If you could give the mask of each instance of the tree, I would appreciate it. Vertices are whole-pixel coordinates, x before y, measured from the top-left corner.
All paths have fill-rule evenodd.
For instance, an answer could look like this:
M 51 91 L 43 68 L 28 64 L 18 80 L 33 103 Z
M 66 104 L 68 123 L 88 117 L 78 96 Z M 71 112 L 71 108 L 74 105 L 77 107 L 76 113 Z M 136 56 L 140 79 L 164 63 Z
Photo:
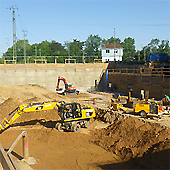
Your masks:
M 160 41 L 160 40 L 156 38 L 151 40 L 150 43 L 145 46 L 144 46 L 142 50 L 136 52 L 135 47 L 135 41 L 134 39 L 129 37 L 125 38 L 123 42 L 118 38 L 111 37 L 108 39 L 102 39 L 97 35 L 90 35 L 86 40 L 85 42 L 82 42 L 74 38 L 72 42 L 67 42 L 66 41 L 64 45 L 53 40 L 49 43 L 47 40 L 40 42 L 42 43 L 37 43 L 30 45 L 27 40 L 18 40 L 16 44 L 17 60 L 17 62 L 23 63 L 24 61 L 24 45 L 26 48 L 26 56 L 35 56 L 29 59 L 33 63 L 35 58 L 42 58 L 42 56 L 54 56 L 50 58 L 48 58 L 48 62 L 53 62 L 57 57 L 57 61 L 65 62 L 64 61 L 65 58 L 60 57 L 61 56 L 67 56 L 66 58 L 71 55 L 73 59 L 74 57 L 75 56 L 81 56 L 81 57 L 75 59 L 79 62 L 82 62 L 83 60 L 82 56 L 96 56 L 101 56 L 101 47 L 106 44 L 115 43 L 113 42 L 120 44 L 123 48 L 123 60 L 134 60 L 136 57 L 136 60 L 141 60 L 146 61 L 146 58 L 148 54 L 159 53 L 167 53 L 169 57 L 170 55 L 170 51 L 169 42 L 168 40 L 164 40 Z M 12 46 L 4 53 L 5 59 L 13 59 L 13 46 Z M 87 61 L 85 62 L 91 62 L 95 58 L 93 57 L 88 57 Z
M 169 56 L 170 54 L 169 41 L 167 40 L 162 40 L 160 45 L 158 45 L 158 52 L 162 54 L 163 53 L 167 53 Z
M 141 51 L 142 57 L 146 62 L 146 58 L 148 54 L 161 53 L 161 54 L 163 53 L 167 53 L 169 57 L 170 55 L 169 41 L 168 40 L 164 40 L 160 41 L 160 40 L 156 38 L 157 39 L 152 39 L 148 45 L 144 46 L 142 50 Z
M 50 56 L 51 48 L 50 50 L 50 45 L 51 43 L 46 40 L 46 41 L 41 42 L 43 43 L 38 44 L 37 50 L 37 54 L 38 54 L 38 50 L 41 49 L 41 54 L 38 55 L 41 56 L 39 55 L 44 56 Z
M 13 47 L 9 48 L 8 48 L 7 52 L 4 53 L 3 56 L 13 56 Z
M 24 56 L 24 40 L 18 40 L 16 44 L 16 48 L 17 56 Z
M 24 47 L 25 45 L 26 52 L 26 56 L 30 56 L 31 52 L 31 46 L 32 45 L 28 44 L 28 40 L 18 40 L 16 44 L 16 50 L 17 58 L 17 62 L 21 63 L 25 63 L 25 59 L 27 58 L 24 58 Z M 10 48 L 8 48 L 7 52 L 2 55 L 5 56 L 9 56 L 4 58 L 8 59 L 13 59 L 13 46 Z
M 121 40 L 118 38 L 110 37 L 112 38 L 106 39 L 108 40 L 104 39 L 102 41 L 102 46 L 106 45 L 104 44 L 109 44 L 114 43 L 112 44 L 116 43 L 121 44 Z
M 73 42 L 65 42 L 65 45 L 68 51 L 68 55 L 71 56 L 82 56 L 83 54 L 83 50 L 84 42 L 81 42 L 75 39 L 73 39 Z
M 150 52 L 150 48 L 149 50 L 147 46 L 144 46 L 142 50 L 140 52 L 140 60 L 146 61 L 146 58 L 147 54 L 151 53 Z
M 38 51 L 37 50 L 38 44 L 36 43 L 34 44 L 32 44 L 31 49 L 31 56 L 37 56 L 38 55 Z
M 65 47 L 60 44 L 62 43 L 59 43 L 53 40 L 49 45 L 50 51 L 50 56 L 58 56 L 65 55 L 66 54 L 66 50 L 63 48 Z
M 27 56 L 29 56 L 31 53 L 31 46 L 28 42 L 28 40 L 18 40 L 16 46 L 17 56 L 24 56 L 24 47 L 25 45 L 26 55 Z
M 122 51 L 124 51 L 123 54 L 123 60 L 133 60 L 135 56 L 135 40 L 129 37 L 127 39 L 126 37 L 122 43 L 121 42 L 121 46 L 122 46 L 124 50 Z
M 85 52 L 87 56 L 101 56 L 101 51 L 102 39 L 97 35 L 90 35 L 85 42 Z
M 160 40 L 156 38 L 157 39 L 152 39 L 150 43 L 148 45 L 148 50 L 146 51 L 150 51 L 150 54 L 153 54 L 158 52 L 158 49 Z

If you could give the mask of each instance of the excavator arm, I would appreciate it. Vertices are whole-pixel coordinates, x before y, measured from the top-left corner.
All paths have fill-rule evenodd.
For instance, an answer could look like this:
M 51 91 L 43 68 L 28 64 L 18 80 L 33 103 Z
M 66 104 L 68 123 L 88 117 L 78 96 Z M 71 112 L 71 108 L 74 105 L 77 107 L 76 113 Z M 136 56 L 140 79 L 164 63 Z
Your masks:
M 24 113 L 29 112 L 41 111 L 46 110 L 50 110 L 55 109 L 55 106 L 60 106 L 61 102 L 52 101 L 52 102 L 35 103 L 23 104 L 18 107 L 15 109 L 3 119 L 2 123 L 0 123 L 0 130 L 3 130 L 10 126 L 14 121 Z
M 58 79 L 56 86 L 56 92 L 60 94 L 65 94 L 63 95 L 68 94 L 72 94 L 70 93 L 75 94 L 79 94 L 79 91 L 75 89 L 77 88 L 73 87 L 71 83 L 67 83 L 66 79 L 62 77 L 59 76 Z M 65 86 L 65 88 L 61 89 L 63 88 L 59 88 L 60 81 L 64 81 L 63 82 Z
M 56 89 L 59 89 L 59 84 L 61 80 L 64 82 L 65 86 L 65 88 L 67 83 L 65 78 L 59 76 L 58 79 L 57 85 Z

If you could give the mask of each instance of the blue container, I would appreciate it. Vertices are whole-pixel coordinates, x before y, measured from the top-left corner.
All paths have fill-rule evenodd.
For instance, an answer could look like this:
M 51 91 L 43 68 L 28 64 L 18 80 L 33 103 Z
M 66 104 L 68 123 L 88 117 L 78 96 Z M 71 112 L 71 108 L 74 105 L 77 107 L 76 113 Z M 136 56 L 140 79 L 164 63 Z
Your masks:
M 147 59 L 147 61 L 156 61 L 161 62 L 168 59 L 168 55 L 166 54 L 161 54 L 158 53 L 154 54 L 148 54 Z

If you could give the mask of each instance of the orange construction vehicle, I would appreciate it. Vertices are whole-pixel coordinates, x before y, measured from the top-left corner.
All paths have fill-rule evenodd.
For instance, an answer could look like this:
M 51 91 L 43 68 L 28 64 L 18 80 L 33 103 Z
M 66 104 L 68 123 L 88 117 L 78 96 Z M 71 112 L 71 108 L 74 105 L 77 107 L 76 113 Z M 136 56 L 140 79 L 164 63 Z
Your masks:
M 79 92 L 79 91 L 75 89 L 77 88 L 73 87 L 74 86 L 70 83 L 67 83 L 66 79 L 62 77 L 59 76 L 58 79 L 56 90 L 57 93 L 65 95 L 70 94 L 77 94 L 78 96 Z M 64 88 L 59 88 L 60 81 L 63 81 L 64 85 Z

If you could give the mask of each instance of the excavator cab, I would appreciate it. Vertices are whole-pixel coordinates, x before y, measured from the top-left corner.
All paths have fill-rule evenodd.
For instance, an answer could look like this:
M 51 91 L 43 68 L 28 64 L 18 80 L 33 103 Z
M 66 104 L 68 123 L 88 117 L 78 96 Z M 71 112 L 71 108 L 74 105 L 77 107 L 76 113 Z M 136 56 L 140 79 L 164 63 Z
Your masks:
M 86 129 L 89 125 L 90 120 L 96 116 L 95 111 L 93 108 L 89 107 L 84 108 L 78 103 L 65 103 L 58 106 L 59 116 L 61 117 L 61 121 L 57 123 L 55 127 L 60 131 L 69 130 L 70 128 L 70 130 L 75 132 L 79 132 L 81 127 L 86 127 Z
M 61 105 L 59 108 L 59 112 L 60 116 L 63 121 L 66 120 L 71 119 L 71 120 L 76 118 L 80 118 L 82 117 L 80 104 L 76 103 L 66 103 L 68 104 Z

